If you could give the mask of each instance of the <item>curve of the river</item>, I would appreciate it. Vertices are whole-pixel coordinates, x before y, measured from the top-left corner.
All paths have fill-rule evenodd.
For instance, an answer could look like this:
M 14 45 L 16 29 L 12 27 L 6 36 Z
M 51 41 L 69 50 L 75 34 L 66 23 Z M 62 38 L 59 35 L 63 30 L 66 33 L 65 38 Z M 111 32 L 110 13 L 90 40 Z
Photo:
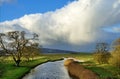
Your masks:
M 64 60 L 60 60 L 62 61 L 48 62 L 38 66 L 35 68 L 31 70 L 31 72 L 24 77 L 22 78 L 25 79 L 73 79 L 71 78 L 70 77 L 65 67 L 64 66 Z

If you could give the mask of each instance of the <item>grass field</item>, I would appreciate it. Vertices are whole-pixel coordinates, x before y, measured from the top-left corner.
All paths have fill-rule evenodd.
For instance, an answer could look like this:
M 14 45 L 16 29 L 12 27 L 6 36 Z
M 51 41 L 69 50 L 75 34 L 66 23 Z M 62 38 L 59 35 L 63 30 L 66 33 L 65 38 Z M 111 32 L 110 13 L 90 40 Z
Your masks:
M 20 67 L 16 67 L 10 57 L 5 60 L 1 62 L 0 63 L 0 79 L 19 79 L 27 73 L 33 68 L 40 64 L 44 63 L 48 61 L 54 61 L 60 59 L 64 57 L 73 57 L 80 60 L 84 60 L 85 62 L 79 64 L 82 64 L 87 68 L 95 72 L 100 75 L 101 79 L 105 79 L 106 78 L 111 77 L 115 79 L 120 79 L 120 69 L 119 69 L 108 64 L 104 64 L 102 65 L 95 63 L 93 59 L 92 54 L 80 53 L 82 54 L 47 54 L 39 55 L 41 56 L 37 57 L 33 60 L 28 62 L 29 61 L 22 61 L 20 65 Z

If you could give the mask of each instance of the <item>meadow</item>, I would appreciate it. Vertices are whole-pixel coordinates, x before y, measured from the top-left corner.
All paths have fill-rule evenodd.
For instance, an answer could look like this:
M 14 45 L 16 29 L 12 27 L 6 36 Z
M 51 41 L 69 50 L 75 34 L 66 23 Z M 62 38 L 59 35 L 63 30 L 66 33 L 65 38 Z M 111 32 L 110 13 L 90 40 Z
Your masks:
M 100 77 L 102 79 L 110 78 L 115 79 L 120 79 L 120 69 L 113 66 L 109 64 L 99 64 L 94 61 L 93 56 L 92 54 L 88 53 L 81 53 L 79 54 L 41 54 L 41 55 L 36 57 L 32 60 L 28 61 L 23 60 L 20 65 L 20 67 L 16 67 L 14 64 L 14 63 L 11 58 L 12 57 L 8 57 L 1 61 L 0 64 L 0 79 L 21 79 L 25 74 L 29 73 L 29 71 L 38 65 L 40 65 L 41 64 L 49 61 L 53 61 L 53 62 L 64 58 L 71 57 L 81 60 L 85 61 L 78 64 L 82 64 L 85 67 L 97 73 Z

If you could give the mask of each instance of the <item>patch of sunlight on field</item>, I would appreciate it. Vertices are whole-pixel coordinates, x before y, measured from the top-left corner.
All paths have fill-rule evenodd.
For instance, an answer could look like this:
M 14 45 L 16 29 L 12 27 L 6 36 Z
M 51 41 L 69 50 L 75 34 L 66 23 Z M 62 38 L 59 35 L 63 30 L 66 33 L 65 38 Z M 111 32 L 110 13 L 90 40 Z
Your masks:
M 91 57 L 76 57 L 76 59 L 81 60 L 88 61 L 92 61 L 94 59 Z
M 4 61 L 9 60 L 9 61 L 14 59 L 13 58 L 12 56 L 8 56 L 6 57 L 0 58 L 4 60 Z M 47 58 L 44 56 L 36 56 L 38 57 L 33 57 L 33 59 L 38 59 Z M 22 57 L 22 60 L 26 60 L 26 58 Z M 29 59 L 32 60 L 32 58 Z

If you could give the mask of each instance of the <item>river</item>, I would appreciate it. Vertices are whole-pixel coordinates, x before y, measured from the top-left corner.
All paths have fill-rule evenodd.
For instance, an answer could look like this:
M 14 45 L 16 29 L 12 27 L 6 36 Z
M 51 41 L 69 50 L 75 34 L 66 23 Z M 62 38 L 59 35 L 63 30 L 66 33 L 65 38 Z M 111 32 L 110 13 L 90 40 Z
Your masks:
M 22 78 L 25 79 L 73 79 L 71 78 L 70 77 L 65 67 L 64 66 L 64 60 L 60 60 L 62 61 L 48 62 L 38 66 L 35 68 L 31 70 L 31 72 L 24 77 Z

